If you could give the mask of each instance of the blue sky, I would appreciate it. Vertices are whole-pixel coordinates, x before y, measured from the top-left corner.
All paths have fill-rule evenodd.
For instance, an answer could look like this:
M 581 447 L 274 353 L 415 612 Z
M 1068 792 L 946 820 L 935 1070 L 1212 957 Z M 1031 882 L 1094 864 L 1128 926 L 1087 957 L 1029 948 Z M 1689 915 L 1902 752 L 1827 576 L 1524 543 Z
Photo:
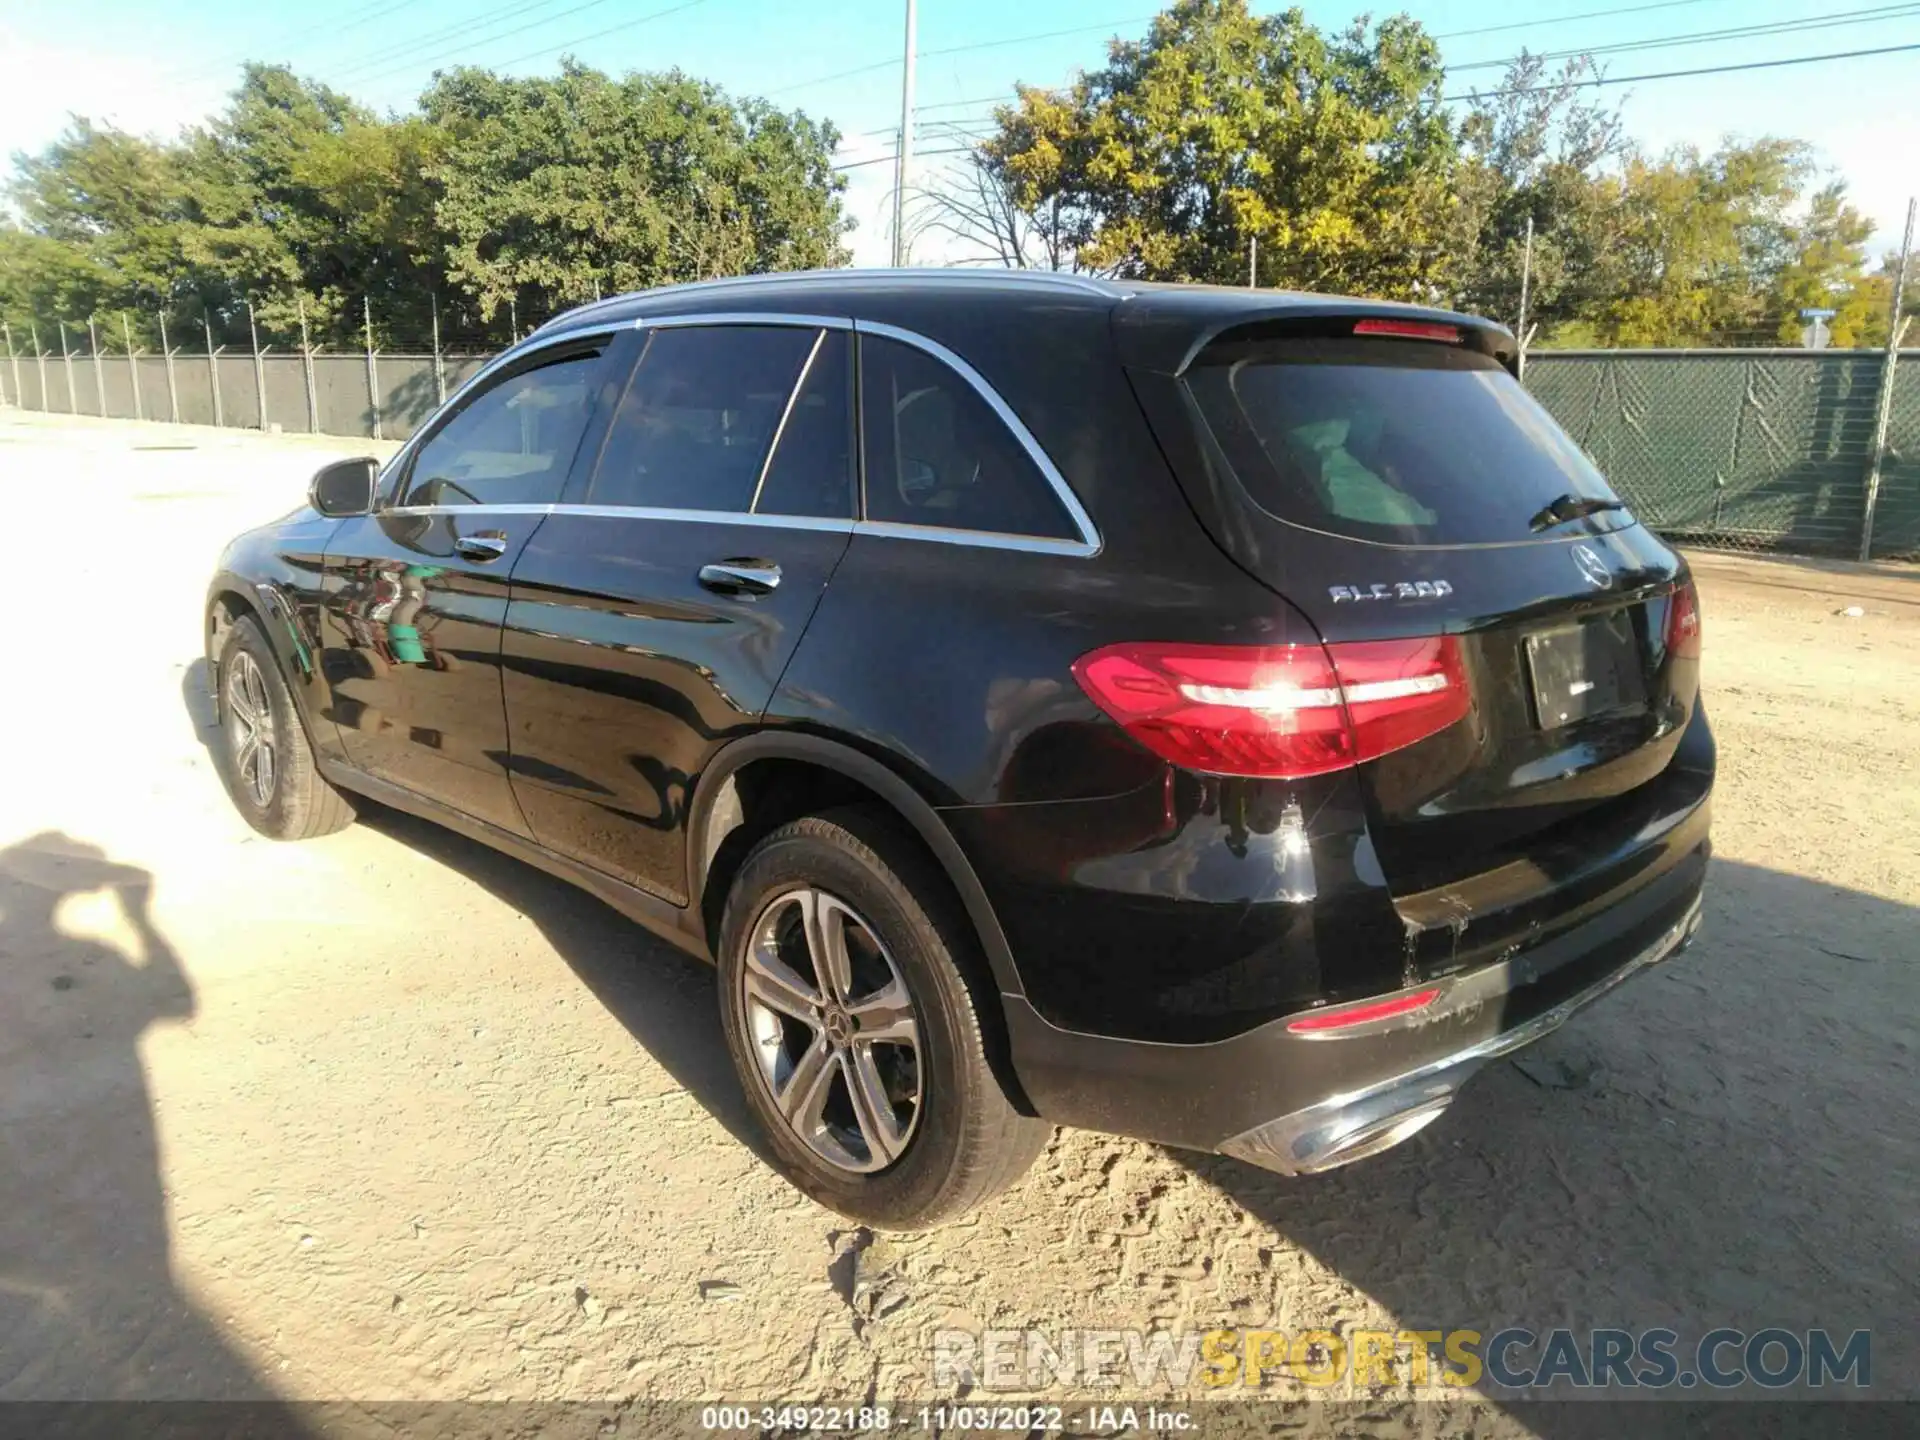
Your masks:
M 847 164 L 889 155 L 898 116 L 903 0 L 347 0 L 326 7 L 269 0 L 201 0 L 192 6 L 123 0 L 0 0 L 0 156 L 47 144 L 73 111 L 143 132 L 168 134 L 218 108 L 244 57 L 284 61 L 381 109 L 406 109 L 436 68 L 471 62 L 522 74 L 551 70 L 563 52 L 608 71 L 673 67 L 834 120 L 845 135 L 842 158 Z M 1642 83 L 1603 92 L 1623 100 L 1630 132 L 1654 148 L 1687 141 L 1710 147 L 1724 135 L 1791 135 L 1811 142 L 1879 227 L 1878 245 L 1895 244 L 1907 196 L 1920 187 L 1920 51 L 1815 65 Z M 1870 5 L 1858 0 L 1550 0 L 1409 0 L 1402 8 L 1439 35 L 1450 67 L 1500 60 L 1523 48 L 1554 52 L 1659 40 L 1739 27 L 1799 22 L 1816 28 L 1631 50 L 1600 58 L 1617 77 L 1920 42 L 1920 4 Z M 977 127 L 1015 81 L 1050 85 L 1102 60 L 1106 36 L 1143 34 L 1153 0 L 920 0 L 918 102 L 922 152 L 959 143 L 939 126 Z M 890 164 L 872 163 L 848 169 L 857 260 L 883 264 Z M 1362 7 L 1354 2 L 1303 6 L 1316 24 L 1341 26 Z M 1450 90 L 1497 79 L 1497 69 L 1463 71 Z

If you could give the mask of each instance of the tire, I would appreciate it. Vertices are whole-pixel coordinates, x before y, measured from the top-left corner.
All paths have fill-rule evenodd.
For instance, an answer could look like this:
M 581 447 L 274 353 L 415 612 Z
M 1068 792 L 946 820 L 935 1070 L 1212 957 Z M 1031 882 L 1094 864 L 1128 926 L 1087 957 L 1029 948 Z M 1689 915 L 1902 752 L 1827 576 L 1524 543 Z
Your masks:
M 214 746 L 216 764 L 234 805 L 254 830 L 276 840 L 303 840 L 339 831 L 355 817 L 349 801 L 320 775 L 308 738 L 269 642 L 254 618 L 242 617 L 230 627 L 219 656 L 216 702 L 220 732 Z M 264 727 L 252 722 L 256 714 L 267 717 Z M 266 766 L 259 762 L 264 747 Z
M 748 853 L 730 888 L 721 924 L 720 999 L 727 1046 L 776 1168 L 798 1189 L 844 1216 L 894 1231 L 927 1229 L 958 1217 L 1017 1180 L 1045 1147 L 1053 1127 L 1017 1112 L 990 1068 L 982 1015 L 992 987 L 969 981 L 972 939 L 943 878 L 889 816 L 856 807 L 802 818 L 771 832 Z M 849 960 L 835 994 L 810 988 L 813 950 L 837 926 Z M 912 1044 L 860 1039 L 861 1034 L 900 1036 L 911 1032 Z M 865 1087 L 866 1109 L 855 1099 L 855 1076 L 882 1083 Z M 781 990 L 780 963 L 800 990 Z M 903 1025 L 895 981 L 903 986 L 908 1006 Z M 776 1093 L 802 1118 L 789 1122 Z

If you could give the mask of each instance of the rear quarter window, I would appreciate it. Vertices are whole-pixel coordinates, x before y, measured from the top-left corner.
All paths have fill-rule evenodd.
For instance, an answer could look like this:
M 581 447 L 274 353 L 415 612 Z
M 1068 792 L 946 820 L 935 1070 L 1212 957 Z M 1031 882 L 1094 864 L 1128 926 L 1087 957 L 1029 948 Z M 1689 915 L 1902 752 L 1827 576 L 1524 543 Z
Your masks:
M 1205 351 L 1185 376 L 1189 392 L 1248 498 L 1259 508 L 1290 523 L 1354 538 L 1409 545 L 1494 543 L 1535 538 L 1542 509 L 1566 499 L 1608 501 L 1616 498 L 1604 478 L 1543 408 L 1490 356 L 1435 342 L 1335 338 L 1229 343 Z M 1616 510 L 1549 527 L 1554 536 L 1632 523 Z

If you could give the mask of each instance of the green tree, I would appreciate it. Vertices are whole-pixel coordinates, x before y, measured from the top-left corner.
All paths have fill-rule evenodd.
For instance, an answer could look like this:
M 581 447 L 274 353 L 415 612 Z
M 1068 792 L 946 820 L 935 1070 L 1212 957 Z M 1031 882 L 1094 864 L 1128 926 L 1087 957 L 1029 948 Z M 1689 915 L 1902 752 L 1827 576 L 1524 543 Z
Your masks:
M 1454 183 L 1456 202 L 1448 248 L 1448 290 L 1458 307 L 1517 325 L 1523 272 L 1527 271 L 1527 225 L 1533 223 L 1528 321 L 1546 334 L 1579 317 L 1609 295 L 1620 280 L 1620 192 L 1610 171 L 1628 149 L 1618 111 L 1582 99 L 1582 83 L 1593 76 L 1591 61 L 1574 59 L 1550 77 L 1541 57 L 1523 55 L 1508 67 L 1498 88 L 1474 99 L 1460 127 L 1461 157 Z
M 180 225 L 185 206 L 185 184 L 175 151 L 76 116 L 61 137 L 37 156 L 15 155 L 15 176 L 8 193 L 22 223 L 0 245 L 0 284 L 8 317 L 83 320 L 88 314 L 151 309 L 167 300 L 185 266 L 180 243 Z
M 1779 344 L 1799 345 L 1805 324 L 1798 314 L 1803 309 L 1832 309 L 1836 313 L 1828 323 L 1833 346 L 1851 348 L 1869 343 L 1868 334 L 1877 330 L 1879 343 L 1884 343 L 1890 282 L 1875 286 L 1867 273 L 1867 246 L 1874 224 L 1846 202 L 1844 185 L 1835 181 L 1813 194 L 1805 218 L 1789 228 L 1789 256 L 1773 278 L 1768 297 L 1768 311 Z
M 1708 346 L 1754 342 L 1772 333 L 1770 291 L 1791 257 L 1796 230 L 1794 213 L 1813 171 L 1810 151 L 1801 142 L 1769 138 L 1748 143 L 1730 142 L 1705 156 L 1694 147 L 1679 147 L 1658 160 L 1630 154 L 1620 179 L 1620 271 L 1613 295 L 1592 308 L 1586 321 L 1598 343 L 1614 346 Z
M 1107 65 L 1058 91 L 1021 87 L 1017 104 L 996 111 L 996 134 L 982 147 L 986 165 L 1009 179 L 1023 209 L 1054 229 L 1084 267 L 1149 278 L 1246 283 L 1251 243 L 1258 241 L 1260 283 L 1408 297 L 1428 294 L 1442 271 L 1455 143 L 1441 100 L 1441 70 L 1437 47 L 1416 23 L 1402 16 L 1327 36 L 1297 11 L 1255 18 L 1244 0 L 1179 0 L 1155 19 L 1145 41 L 1111 43 Z
M 431 294 L 445 287 L 444 244 L 433 214 L 438 191 L 429 177 L 442 137 L 420 117 L 383 120 L 337 92 L 278 66 L 249 65 L 225 114 L 185 140 L 181 167 L 189 180 L 189 222 L 182 240 L 200 305 L 244 330 L 244 303 L 250 299 L 269 334 L 295 336 L 302 302 L 316 337 L 347 338 L 360 325 L 364 298 L 389 325 L 402 324 L 414 337 L 426 334 Z
M 428 174 L 440 191 L 435 213 L 448 238 L 449 273 L 491 315 L 513 301 L 558 307 L 609 293 L 726 274 L 839 265 L 847 259 L 840 194 L 845 182 L 830 169 L 838 134 L 833 127 L 753 101 L 735 102 L 716 87 L 675 72 L 610 77 L 567 60 L 558 77 L 515 79 L 468 67 L 439 76 L 422 101 L 427 121 L 441 133 L 443 149 Z

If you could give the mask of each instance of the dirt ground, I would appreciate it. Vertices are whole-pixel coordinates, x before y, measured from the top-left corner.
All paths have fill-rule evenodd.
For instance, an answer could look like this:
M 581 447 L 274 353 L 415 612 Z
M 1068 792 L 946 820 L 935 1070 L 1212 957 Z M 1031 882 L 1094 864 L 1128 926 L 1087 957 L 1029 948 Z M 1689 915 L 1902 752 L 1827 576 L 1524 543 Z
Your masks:
M 362 446 L 169 427 L 0 415 L 0 481 L 12 540 L 0 580 L 0 1398 L 261 1396 L 350 1400 L 931 1397 L 933 1332 L 945 1328 L 1474 1328 L 1872 1329 L 1874 1396 L 1920 1398 L 1920 1071 L 1920 577 L 1897 570 L 1700 555 L 1709 703 L 1721 745 L 1714 870 L 1700 943 L 1529 1052 L 1539 1065 L 1496 1064 L 1440 1122 L 1395 1152 L 1319 1179 L 1288 1181 L 1221 1159 L 1065 1131 L 1025 1182 L 968 1222 L 928 1237 L 867 1237 L 795 1194 L 757 1158 L 719 1035 L 711 976 L 557 880 L 430 826 L 380 811 L 330 839 L 287 847 L 256 838 L 230 810 L 206 753 L 197 630 L 203 583 L 225 537 L 293 507 L 319 460 Z M 1487 1433 L 1554 1432 L 1522 1411 L 1491 1409 L 1471 1422 Z M 1466 1425 L 1459 1398 L 1425 1408 L 1422 1434 Z M 1196 1398 L 1164 1383 L 1128 1393 Z

